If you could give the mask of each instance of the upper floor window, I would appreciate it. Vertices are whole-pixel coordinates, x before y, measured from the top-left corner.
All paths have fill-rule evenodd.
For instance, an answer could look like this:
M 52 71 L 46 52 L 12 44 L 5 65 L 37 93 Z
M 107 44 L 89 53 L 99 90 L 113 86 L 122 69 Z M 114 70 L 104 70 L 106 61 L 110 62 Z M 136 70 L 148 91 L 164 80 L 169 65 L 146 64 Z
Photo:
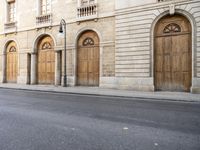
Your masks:
M 51 0 L 38 0 L 38 13 L 36 17 L 36 23 L 37 27 L 50 26 L 51 26 L 52 21 L 51 6 Z
M 81 6 L 85 6 L 94 4 L 95 2 L 95 0 L 81 0 Z
M 77 15 L 78 21 L 85 20 L 93 19 L 97 18 L 98 13 L 97 0 L 78 0 Z
M 16 20 L 16 12 L 15 1 L 10 1 L 12 2 L 8 2 L 8 22 L 15 22 Z
M 45 15 L 50 13 L 51 11 L 50 0 L 41 0 L 41 15 Z
M 7 33 L 11 33 L 16 32 L 17 28 L 16 27 L 17 24 L 16 19 L 16 1 L 14 0 L 6 0 L 6 19 L 4 25 L 4 32 Z

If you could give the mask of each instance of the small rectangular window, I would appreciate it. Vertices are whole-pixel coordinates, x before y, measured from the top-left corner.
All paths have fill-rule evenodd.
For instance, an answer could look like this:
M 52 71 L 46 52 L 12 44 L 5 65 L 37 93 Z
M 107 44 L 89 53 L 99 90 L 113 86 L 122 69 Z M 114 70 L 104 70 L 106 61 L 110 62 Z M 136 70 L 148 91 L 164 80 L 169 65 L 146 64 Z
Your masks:
M 16 18 L 16 13 L 15 2 L 9 2 L 8 5 L 8 21 L 11 22 L 15 22 Z
M 41 15 L 45 15 L 50 13 L 51 12 L 50 7 L 51 9 L 50 4 L 50 0 L 41 0 Z

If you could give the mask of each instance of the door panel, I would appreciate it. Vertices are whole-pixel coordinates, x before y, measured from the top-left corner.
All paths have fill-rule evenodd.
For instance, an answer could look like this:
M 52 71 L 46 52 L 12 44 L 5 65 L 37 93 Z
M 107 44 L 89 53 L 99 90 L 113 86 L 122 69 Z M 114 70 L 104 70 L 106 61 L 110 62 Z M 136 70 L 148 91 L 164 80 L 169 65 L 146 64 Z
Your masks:
M 18 65 L 18 60 L 17 47 L 15 42 L 10 42 L 7 47 L 7 54 L 6 69 L 6 79 L 8 83 L 16 83 L 17 81 Z
M 98 37 L 96 33 L 92 31 L 88 31 L 84 33 L 83 34 L 79 39 L 78 44 L 77 65 L 78 63 L 77 70 L 77 85 L 86 86 L 98 86 L 99 84 L 99 41 Z
M 54 84 L 55 82 L 55 55 L 53 41 L 51 37 L 48 36 L 43 38 L 39 41 L 38 48 L 38 80 L 38 84 Z
M 159 21 L 155 29 L 155 57 L 154 61 L 155 71 L 155 87 L 157 90 L 178 91 L 189 91 L 191 86 L 192 65 L 191 44 L 191 28 L 190 24 L 188 20 L 182 16 L 178 15 L 174 15 L 176 16 L 169 16 L 164 18 Z

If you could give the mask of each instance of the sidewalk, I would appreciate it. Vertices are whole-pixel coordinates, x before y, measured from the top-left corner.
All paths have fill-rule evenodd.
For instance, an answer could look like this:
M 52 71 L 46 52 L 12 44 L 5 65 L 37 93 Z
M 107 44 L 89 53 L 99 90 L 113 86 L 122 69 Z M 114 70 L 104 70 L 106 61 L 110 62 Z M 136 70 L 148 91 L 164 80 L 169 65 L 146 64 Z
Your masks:
M 195 94 L 180 92 L 142 92 L 126 90 L 110 89 L 103 88 L 97 87 L 67 87 L 48 85 L 33 85 L 15 84 L 11 84 L 7 83 L 5 84 L 0 84 L 0 88 L 16 89 L 21 90 L 41 91 L 46 92 L 64 93 L 77 94 L 91 95 L 108 96 L 126 97 L 131 98 L 149 99 L 162 100 L 179 101 L 192 102 L 200 102 L 200 94 Z

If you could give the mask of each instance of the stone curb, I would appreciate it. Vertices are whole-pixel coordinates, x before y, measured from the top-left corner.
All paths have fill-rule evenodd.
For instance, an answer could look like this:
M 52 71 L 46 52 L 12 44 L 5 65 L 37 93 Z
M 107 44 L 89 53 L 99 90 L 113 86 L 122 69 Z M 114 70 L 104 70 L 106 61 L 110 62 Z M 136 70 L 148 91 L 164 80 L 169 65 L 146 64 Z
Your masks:
M 187 103 L 191 102 L 200 103 L 200 98 L 199 100 L 195 99 L 185 100 L 187 99 L 179 99 L 167 98 L 164 96 L 157 97 L 155 96 L 150 96 L 148 98 L 146 94 L 146 96 L 142 96 L 134 95 L 136 96 L 132 95 L 134 96 L 127 95 L 129 96 L 122 95 L 108 94 L 96 93 L 88 92 L 84 92 L 78 91 L 80 92 L 63 91 L 51 90 L 39 89 L 23 88 L 7 87 L 0 87 L 2 89 L 9 89 L 18 90 L 33 91 L 44 92 L 51 93 L 55 93 L 70 94 L 75 95 L 75 94 L 87 96 L 87 95 L 90 96 L 102 96 L 111 97 L 122 98 L 126 98 L 130 99 L 132 98 L 140 100 L 149 101 L 149 100 L 154 101 L 159 101 L 164 102 L 162 101 L 179 102 L 183 102 Z

